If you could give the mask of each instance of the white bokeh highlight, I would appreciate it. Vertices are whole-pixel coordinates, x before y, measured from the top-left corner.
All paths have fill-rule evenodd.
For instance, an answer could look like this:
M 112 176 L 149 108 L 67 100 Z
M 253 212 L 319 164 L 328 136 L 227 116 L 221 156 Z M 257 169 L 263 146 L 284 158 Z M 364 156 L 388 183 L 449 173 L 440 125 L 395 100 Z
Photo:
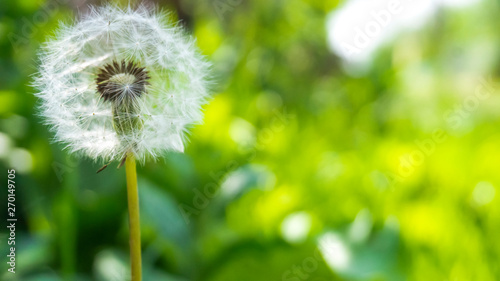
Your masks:
M 440 8 L 447 7 L 463 8 L 481 1 L 479 0 L 365 0 L 350 0 L 340 7 L 331 12 L 327 19 L 326 26 L 328 42 L 330 49 L 342 58 L 343 62 L 347 64 L 363 66 L 370 63 L 375 51 L 391 40 L 402 31 L 418 29 L 430 19 Z
M 304 242 L 307 238 L 311 228 L 312 222 L 311 216 L 305 212 L 297 212 L 299 213 L 294 213 L 286 217 L 283 221 L 281 225 L 281 232 L 282 236 L 287 242 L 292 243 L 299 243 Z

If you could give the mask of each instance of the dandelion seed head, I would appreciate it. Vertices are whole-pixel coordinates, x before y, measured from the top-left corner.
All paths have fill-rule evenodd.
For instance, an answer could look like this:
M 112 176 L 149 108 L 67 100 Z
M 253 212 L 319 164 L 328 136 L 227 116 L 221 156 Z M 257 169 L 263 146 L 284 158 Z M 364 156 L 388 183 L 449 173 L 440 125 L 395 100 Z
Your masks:
M 180 27 L 168 21 L 166 15 L 143 7 L 136 9 L 121 9 L 115 6 L 92 7 L 89 13 L 73 24 L 61 26 L 54 37 L 45 44 L 40 54 L 39 72 L 34 81 L 40 100 L 41 114 L 54 132 L 56 141 L 64 143 L 69 151 L 85 155 L 93 159 L 120 160 L 127 152 L 131 152 L 140 160 L 150 157 L 155 158 L 167 151 L 183 151 L 189 127 L 201 123 L 203 115 L 200 108 L 207 102 L 209 65 L 197 49 L 192 38 L 186 35 Z

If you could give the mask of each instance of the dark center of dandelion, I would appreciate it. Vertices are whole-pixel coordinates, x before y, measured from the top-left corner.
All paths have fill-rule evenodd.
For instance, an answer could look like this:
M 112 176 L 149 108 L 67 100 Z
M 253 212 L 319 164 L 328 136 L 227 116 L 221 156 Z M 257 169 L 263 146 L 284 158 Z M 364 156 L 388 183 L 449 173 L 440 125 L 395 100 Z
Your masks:
M 139 105 L 138 100 L 146 91 L 146 87 L 150 78 L 147 70 L 143 67 L 138 67 L 135 63 L 122 61 L 121 62 L 113 61 L 112 63 L 104 65 L 99 71 L 96 79 L 97 89 L 100 95 L 105 101 L 109 101 L 111 104 L 113 126 L 120 139 L 129 152 L 134 151 L 137 145 L 137 138 L 142 130 L 144 122 Z
M 139 67 L 135 63 L 122 61 L 121 62 L 113 61 L 112 63 L 104 65 L 99 71 L 96 79 L 97 89 L 100 95 L 104 100 L 113 102 L 130 101 L 140 97 L 144 93 L 146 92 L 146 87 L 149 83 L 148 81 L 150 77 L 147 70 L 143 67 Z

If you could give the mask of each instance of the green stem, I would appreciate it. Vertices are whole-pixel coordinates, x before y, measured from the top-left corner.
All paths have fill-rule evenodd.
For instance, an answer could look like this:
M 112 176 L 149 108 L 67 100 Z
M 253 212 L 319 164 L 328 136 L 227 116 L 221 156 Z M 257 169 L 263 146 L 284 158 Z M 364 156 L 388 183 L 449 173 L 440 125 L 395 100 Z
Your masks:
M 127 188 L 128 200 L 129 218 L 130 240 L 130 250 L 131 272 L 131 281 L 141 281 L 142 277 L 141 254 L 140 222 L 139 213 L 139 205 L 138 190 L 135 158 L 132 153 L 128 153 L 126 159 L 126 168 Z

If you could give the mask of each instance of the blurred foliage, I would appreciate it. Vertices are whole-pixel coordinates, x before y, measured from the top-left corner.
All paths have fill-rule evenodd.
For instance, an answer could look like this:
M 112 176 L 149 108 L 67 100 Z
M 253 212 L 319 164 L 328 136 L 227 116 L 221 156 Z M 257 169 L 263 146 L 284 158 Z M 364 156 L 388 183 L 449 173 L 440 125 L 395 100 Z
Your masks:
M 217 281 L 314 280 L 500 280 L 500 205 L 498 200 L 500 145 L 500 103 L 498 74 L 500 37 L 499 3 L 488 0 L 464 10 L 441 10 L 421 29 L 404 32 L 380 49 L 366 73 L 357 76 L 347 75 L 340 61 L 326 46 L 326 16 L 338 7 L 338 1 L 306 0 L 203 1 L 199 0 L 163 1 L 156 3 L 174 13 L 197 39 L 198 46 L 214 65 L 214 99 L 206 108 L 205 124 L 195 128 L 185 154 L 167 154 L 164 160 L 139 167 L 144 273 L 145 280 L 200 280 Z M 70 21 L 79 12 L 85 12 L 90 2 L 83 0 L 5 0 L 0 3 L 0 170 L 17 169 L 17 274 L 9 274 L 3 261 L 0 280 L 127 280 L 128 252 L 127 212 L 124 170 L 109 169 L 98 175 L 94 174 L 101 164 L 68 156 L 60 145 L 51 144 L 51 135 L 36 114 L 36 99 L 29 84 L 37 64 L 36 53 L 42 42 L 56 30 L 59 21 Z M 7 231 L 1 230 L 0 260 L 5 260 Z M 474 96 L 481 85 L 491 93 L 485 101 Z M 1 202 L 6 202 L 6 191 L 1 191 Z

